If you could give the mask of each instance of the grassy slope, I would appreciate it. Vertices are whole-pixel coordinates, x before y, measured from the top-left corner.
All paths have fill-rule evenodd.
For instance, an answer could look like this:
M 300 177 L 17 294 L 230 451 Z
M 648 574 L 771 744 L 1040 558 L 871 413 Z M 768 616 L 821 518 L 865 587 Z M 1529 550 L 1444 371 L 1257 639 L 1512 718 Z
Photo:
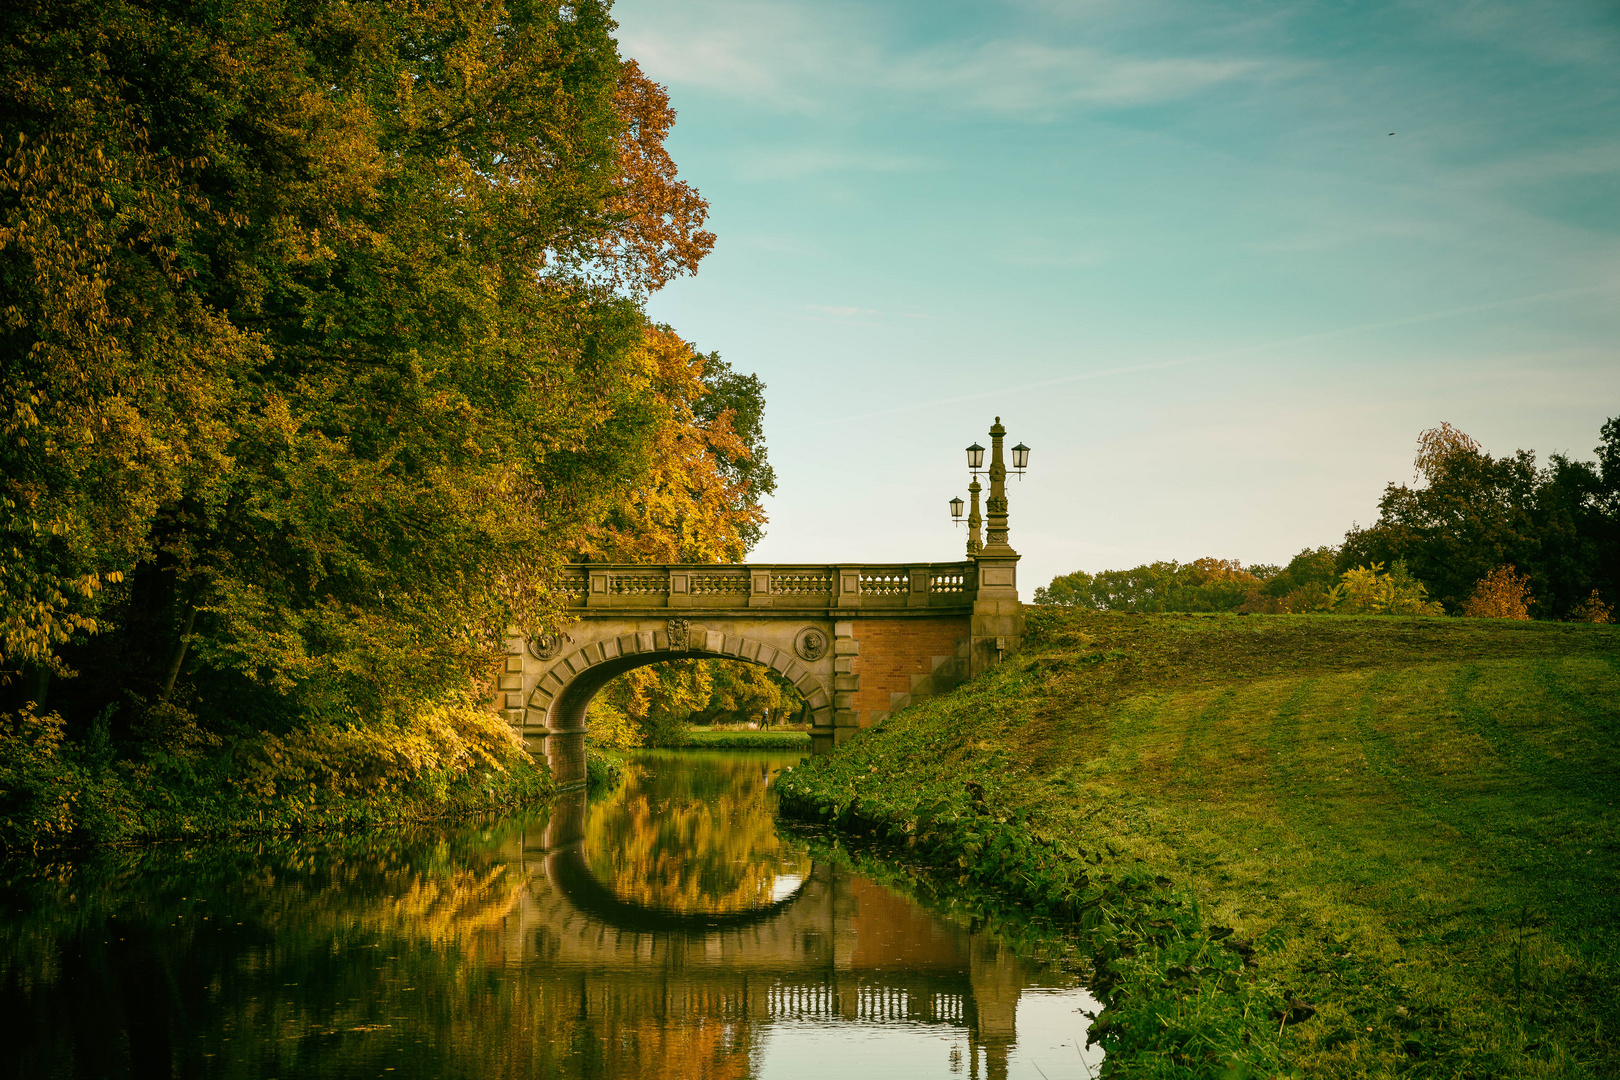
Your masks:
M 1099 953 L 1104 980 L 1122 986 L 1108 1045 L 1119 1067 L 1170 1027 L 1184 1027 L 1135 1065 L 1148 1075 L 1241 1075 L 1241 1062 L 1313 1076 L 1620 1076 L 1620 727 L 1620 627 L 1439 619 L 1141 616 L 1043 613 L 1032 621 L 1034 643 L 1004 669 L 948 697 L 913 708 L 787 781 L 787 812 L 843 821 L 977 871 L 994 854 L 987 882 L 1056 912 L 1096 910 L 1097 871 L 1086 880 L 1076 854 L 1113 845 L 1120 880 L 1165 874 L 1175 885 L 1101 897 L 1122 931 L 1142 939 L 1113 970 Z M 1228 924 L 1255 943 L 1259 965 L 1243 984 L 1207 975 L 1220 936 L 1188 926 Z M 1273 1032 L 1256 1012 L 1294 998 L 1317 1009 L 1314 1018 Z M 951 824 L 978 795 L 964 780 L 983 785 L 971 834 Z M 1207 973 L 1186 975 L 1194 949 Z M 1169 909 L 1181 920 L 1146 921 Z

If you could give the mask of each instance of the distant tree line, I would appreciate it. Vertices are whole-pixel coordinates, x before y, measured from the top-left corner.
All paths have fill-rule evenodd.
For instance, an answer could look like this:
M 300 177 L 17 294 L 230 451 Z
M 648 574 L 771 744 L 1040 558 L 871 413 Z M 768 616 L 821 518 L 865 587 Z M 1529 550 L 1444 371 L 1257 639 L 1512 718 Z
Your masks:
M 1543 466 L 1530 451 L 1496 459 L 1448 423 L 1424 432 L 1419 439 L 1415 483 L 1387 485 L 1374 524 L 1350 529 L 1342 544 L 1307 548 L 1285 565 L 1243 565 L 1235 560 L 1204 558 L 1188 563 L 1161 561 L 1126 570 L 1063 574 L 1035 592 L 1034 603 L 1118 611 L 1185 612 L 1444 614 L 1609 622 L 1620 603 L 1620 417 L 1604 423 L 1595 461 L 1578 461 L 1554 453 Z

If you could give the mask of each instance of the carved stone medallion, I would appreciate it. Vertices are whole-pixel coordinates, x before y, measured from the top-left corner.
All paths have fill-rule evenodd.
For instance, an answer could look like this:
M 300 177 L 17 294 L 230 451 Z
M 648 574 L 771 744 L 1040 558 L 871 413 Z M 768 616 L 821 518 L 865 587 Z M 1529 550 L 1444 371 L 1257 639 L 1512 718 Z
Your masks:
M 795 651 L 801 659 L 811 662 L 821 659 L 828 652 L 829 640 L 825 631 L 814 627 L 806 627 L 797 634 L 794 644 Z
M 690 625 L 688 620 L 680 618 L 673 618 L 668 621 L 667 630 L 668 648 L 675 651 L 686 651 L 689 647 L 689 639 Z
M 564 641 L 564 634 L 546 633 L 536 635 L 530 638 L 528 644 L 528 651 L 537 659 L 543 661 L 553 659 L 561 652 Z

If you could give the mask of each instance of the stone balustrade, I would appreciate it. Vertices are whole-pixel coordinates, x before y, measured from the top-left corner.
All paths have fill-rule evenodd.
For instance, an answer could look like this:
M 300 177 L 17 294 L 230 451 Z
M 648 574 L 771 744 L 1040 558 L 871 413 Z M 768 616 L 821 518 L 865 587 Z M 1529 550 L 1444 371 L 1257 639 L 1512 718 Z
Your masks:
M 716 610 L 761 609 L 795 615 L 829 613 L 919 610 L 948 614 L 971 612 L 978 587 L 978 566 L 973 561 L 955 563 L 845 564 L 636 564 L 571 564 L 564 569 L 558 589 L 569 609 L 634 612 L 667 609 Z

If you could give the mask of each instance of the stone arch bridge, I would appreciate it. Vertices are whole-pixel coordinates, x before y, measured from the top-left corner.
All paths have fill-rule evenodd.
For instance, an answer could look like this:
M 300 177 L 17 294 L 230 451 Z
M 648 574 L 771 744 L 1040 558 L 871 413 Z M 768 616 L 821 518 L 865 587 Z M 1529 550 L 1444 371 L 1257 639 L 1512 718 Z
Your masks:
M 560 580 L 569 622 L 553 634 L 511 637 L 500 687 L 503 715 L 519 730 L 532 752 L 545 755 L 560 785 L 583 783 L 585 715 L 588 702 L 610 679 L 638 666 L 681 658 L 732 658 L 771 667 L 800 691 L 811 710 L 813 748 L 820 753 L 919 699 L 940 694 L 995 664 L 1018 647 L 1025 623 L 1016 583 L 1017 554 L 1008 549 L 955 563 L 659 565 L 570 564 Z

